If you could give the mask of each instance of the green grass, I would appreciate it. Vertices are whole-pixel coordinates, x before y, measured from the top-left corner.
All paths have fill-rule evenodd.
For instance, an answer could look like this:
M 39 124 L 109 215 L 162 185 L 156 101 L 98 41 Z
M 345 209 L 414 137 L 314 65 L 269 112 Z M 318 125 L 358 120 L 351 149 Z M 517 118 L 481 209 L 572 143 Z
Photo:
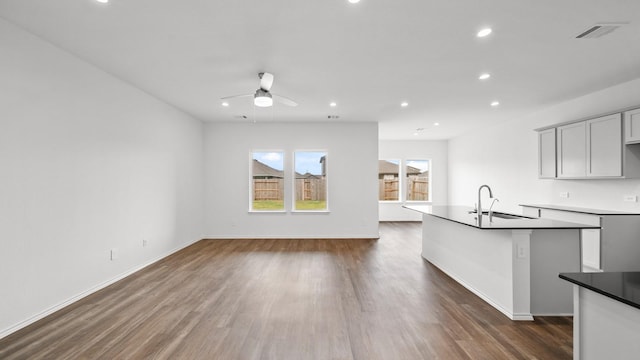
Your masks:
M 295 209 L 298 210 L 327 210 L 326 207 L 326 201 L 301 200 L 296 200 L 296 204 Z
M 252 210 L 269 211 L 280 211 L 284 210 L 284 200 L 254 200 Z M 295 209 L 298 210 L 327 210 L 326 205 L 326 201 L 298 200 L 297 199 Z
M 275 211 L 280 210 L 284 210 L 284 201 L 282 200 L 255 200 L 253 203 L 253 210 L 270 210 Z

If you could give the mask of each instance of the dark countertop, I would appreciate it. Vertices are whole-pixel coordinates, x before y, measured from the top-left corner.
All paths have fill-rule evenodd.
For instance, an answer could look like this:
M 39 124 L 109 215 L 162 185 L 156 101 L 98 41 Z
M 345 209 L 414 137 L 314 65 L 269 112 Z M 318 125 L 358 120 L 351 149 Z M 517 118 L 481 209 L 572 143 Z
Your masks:
M 624 211 L 617 211 L 597 209 L 574 207 L 560 205 L 546 204 L 520 204 L 520 206 L 526 207 L 530 207 L 546 209 L 567 211 L 579 213 L 598 215 L 640 215 L 640 213 L 636 212 Z
M 514 219 L 505 219 L 494 216 L 491 223 L 488 215 L 482 215 L 479 220 L 476 213 L 469 213 L 474 208 L 463 206 L 448 206 L 414 205 L 416 206 L 404 205 L 405 208 L 462 224 L 484 230 L 504 230 L 527 229 L 599 229 L 599 226 L 588 225 L 540 218 L 531 218 L 513 214 L 506 214 L 517 218 Z M 505 214 L 500 212 L 496 212 L 496 214 Z
M 559 277 L 570 282 L 631 306 L 640 309 L 640 272 L 601 272 L 599 273 L 560 273 Z

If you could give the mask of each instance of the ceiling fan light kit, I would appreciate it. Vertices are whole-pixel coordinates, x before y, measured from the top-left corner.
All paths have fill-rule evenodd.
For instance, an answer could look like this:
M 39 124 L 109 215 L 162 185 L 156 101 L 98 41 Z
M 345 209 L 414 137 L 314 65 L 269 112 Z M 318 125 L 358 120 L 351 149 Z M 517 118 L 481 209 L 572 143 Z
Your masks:
M 260 107 L 269 107 L 273 105 L 273 100 L 271 95 L 269 92 L 262 89 L 258 89 L 255 94 L 254 97 L 254 105 Z
M 253 95 L 254 99 L 254 105 L 258 107 L 269 107 L 273 106 L 274 98 L 280 103 L 289 106 L 294 107 L 298 105 L 296 102 L 288 98 L 274 94 L 272 95 L 270 92 L 274 77 L 271 73 L 262 72 L 258 74 L 260 81 L 260 86 Z M 235 98 L 246 97 L 251 96 L 251 94 L 240 95 L 232 96 L 221 98 L 221 100 L 226 100 Z

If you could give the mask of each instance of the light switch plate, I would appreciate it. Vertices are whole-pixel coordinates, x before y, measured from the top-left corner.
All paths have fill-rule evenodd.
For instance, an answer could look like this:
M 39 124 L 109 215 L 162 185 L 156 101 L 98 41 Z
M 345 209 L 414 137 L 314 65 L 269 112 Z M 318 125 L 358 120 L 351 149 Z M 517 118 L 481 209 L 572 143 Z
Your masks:
M 559 196 L 562 198 L 569 198 L 569 192 L 560 192 Z
M 625 195 L 624 197 L 624 201 L 627 202 L 637 202 L 637 196 L 635 195 Z

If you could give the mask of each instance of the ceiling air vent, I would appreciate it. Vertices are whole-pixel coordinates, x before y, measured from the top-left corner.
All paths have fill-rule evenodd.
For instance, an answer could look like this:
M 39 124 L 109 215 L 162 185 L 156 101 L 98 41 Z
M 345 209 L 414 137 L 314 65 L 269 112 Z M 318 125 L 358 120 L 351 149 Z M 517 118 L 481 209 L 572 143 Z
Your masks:
M 575 38 L 582 39 L 590 39 L 599 38 L 608 34 L 612 32 L 618 28 L 628 23 L 625 22 L 617 22 L 615 23 L 599 23 L 594 25 L 577 36 Z

